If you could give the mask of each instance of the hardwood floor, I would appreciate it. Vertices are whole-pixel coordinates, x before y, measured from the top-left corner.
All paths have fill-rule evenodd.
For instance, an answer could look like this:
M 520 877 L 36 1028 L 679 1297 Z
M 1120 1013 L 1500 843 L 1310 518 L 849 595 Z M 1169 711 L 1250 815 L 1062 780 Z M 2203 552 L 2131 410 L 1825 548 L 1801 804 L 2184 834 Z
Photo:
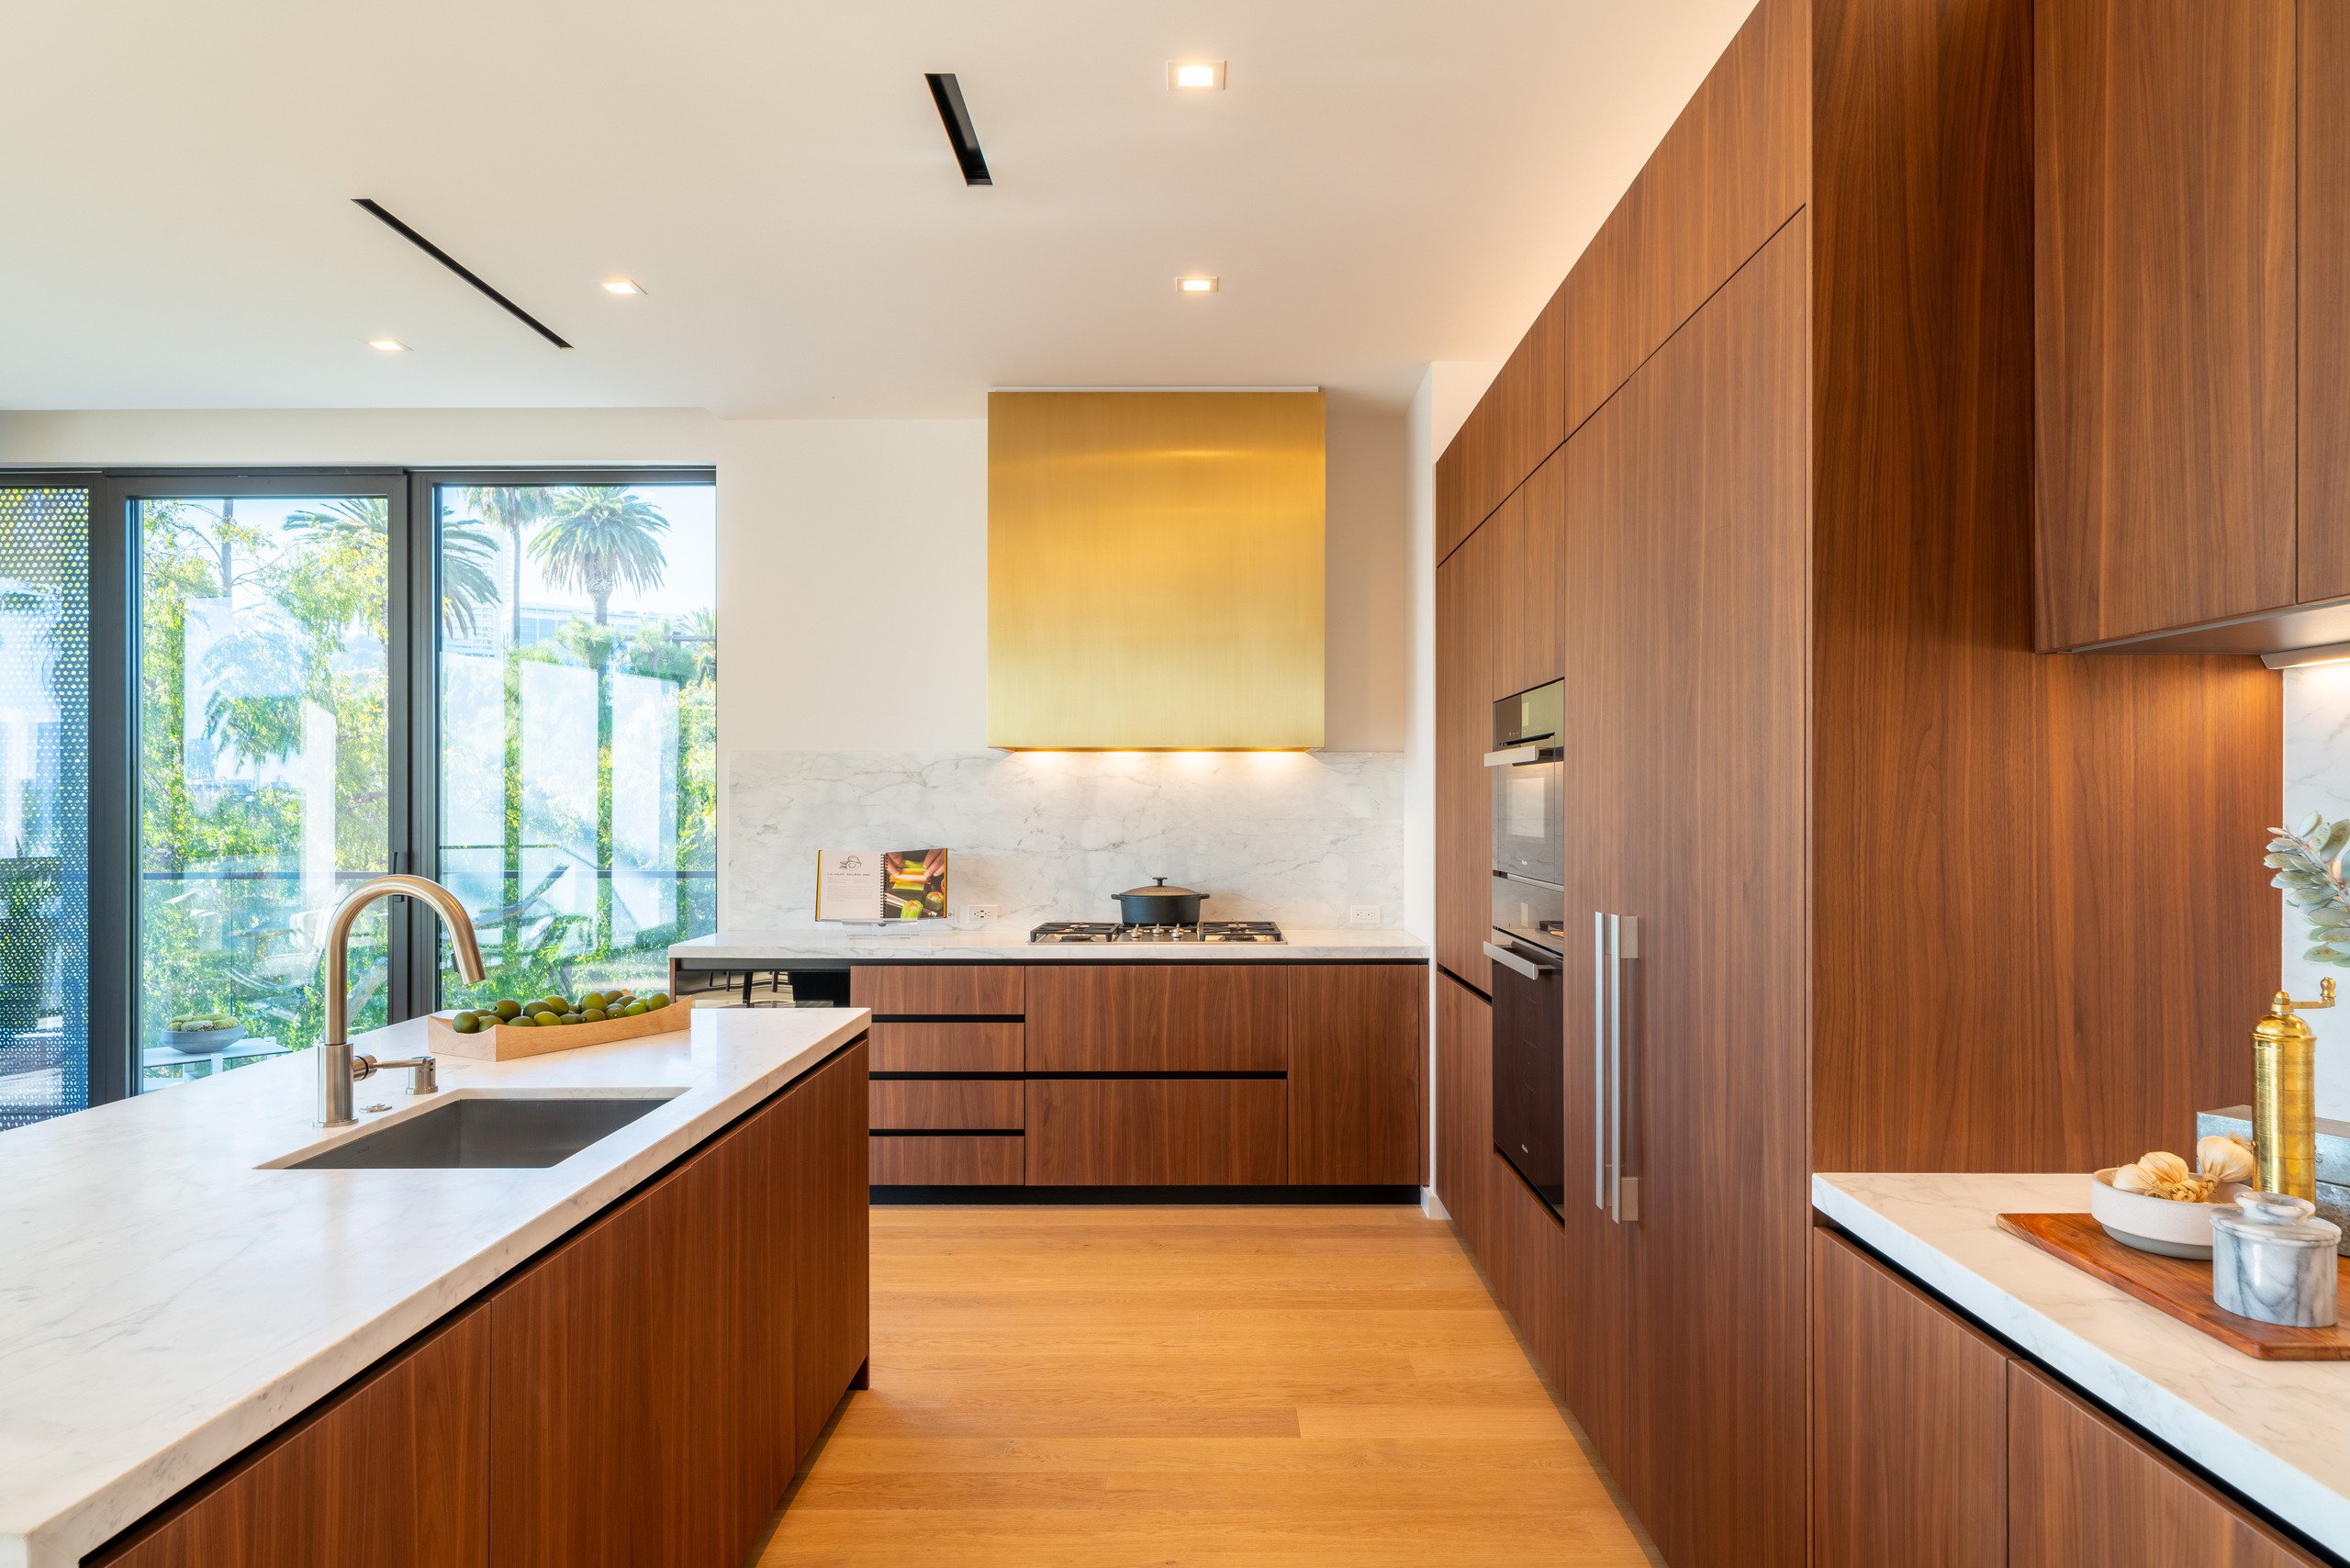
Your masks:
M 759 1568 L 845 1563 L 1077 1564 L 1467 1562 L 1605 1568 L 1650 1562 L 1448 1226 L 1408 1208 L 882 1208 L 873 1211 L 872 1387 L 854 1394 L 778 1524 Z

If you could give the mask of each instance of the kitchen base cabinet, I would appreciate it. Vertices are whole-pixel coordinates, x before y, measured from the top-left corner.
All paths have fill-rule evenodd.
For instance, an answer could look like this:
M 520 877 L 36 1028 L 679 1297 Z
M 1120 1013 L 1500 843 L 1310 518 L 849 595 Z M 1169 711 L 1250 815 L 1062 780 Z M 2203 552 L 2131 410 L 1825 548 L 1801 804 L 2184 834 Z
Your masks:
M 1287 1180 L 1288 1085 L 1277 1078 L 1212 1079 L 1037 1079 L 1030 1083 L 1026 1182 L 1030 1186 L 1272 1186 Z
M 1281 1023 L 1288 1070 L 1289 1153 L 1287 1181 L 1293 1185 L 1416 1185 L 1425 1181 L 1422 1163 L 1424 1114 L 1418 1088 L 1423 1078 L 1427 972 L 1421 966 L 1300 965 L 1279 970 Z
M 488 1561 L 489 1327 L 484 1308 L 466 1309 L 180 1503 L 84 1562 L 123 1568 L 476 1568 Z
M 2316 1568 L 2322 1560 L 2296 1547 L 2194 1475 L 2029 1364 L 2011 1361 L 2009 1370 L 2008 1533 L 2006 1562 L 2012 1568 L 2143 1568 L 2155 1563 L 2193 1563 L 2199 1568 Z
M 1813 1568 L 2002 1568 L 2008 1562 L 2008 1356 L 2002 1348 L 1842 1238 L 1817 1229 L 1812 1236 L 1812 1338 L 1811 1506 Z
M 492 1562 L 498 1565 L 738 1564 L 780 1501 L 800 1460 L 865 1358 L 865 1046 L 835 1058 L 492 1294 Z

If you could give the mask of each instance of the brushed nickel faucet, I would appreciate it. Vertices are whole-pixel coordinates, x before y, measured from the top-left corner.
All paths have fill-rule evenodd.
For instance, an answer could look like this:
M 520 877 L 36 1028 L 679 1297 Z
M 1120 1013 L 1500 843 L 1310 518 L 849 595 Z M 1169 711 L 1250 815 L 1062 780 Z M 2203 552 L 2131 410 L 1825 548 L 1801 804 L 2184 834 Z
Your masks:
M 348 1040 L 348 944 L 354 923 L 369 903 L 388 896 L 412 896 L 434 911 L 448 928 L 461 973 L 468 982 L 481 982 L 486 973 L 470 918 L 454 895 L 436 881 L 418 876 L 393 874 L 372 879 L 354 889 L 335 911 L 325 937 L 325 1037 L 316 1049 L 319 1060 L 317 1126 L 334 1127 L 353 1125 L 353 1084 L 381 1070 L 404 1068 L 411 1070 L 410 1095 L 437 1092 L 436 1062 L 431 1056 L 385 1062 L 364 1054 L 354 1055 Z

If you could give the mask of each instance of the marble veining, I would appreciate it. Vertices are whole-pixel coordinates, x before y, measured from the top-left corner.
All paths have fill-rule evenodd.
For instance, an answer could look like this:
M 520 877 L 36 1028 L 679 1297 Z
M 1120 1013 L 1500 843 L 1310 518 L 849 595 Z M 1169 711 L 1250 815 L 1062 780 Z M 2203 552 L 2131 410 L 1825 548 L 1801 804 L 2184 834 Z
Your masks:
M 2313 812 L 2332 820 L 2350 815 L 2350 664 L 2290 668 L 2283 672 L 2284 795 L 2279 821 L 2295 828 Z M 2319 1115 L 2350 1120 L 2350 1017 L 2339 1010 L 2302 1013 L 2316 1035 L 2316 1103 Z M 2309 946 L 2305 924 L 2276 896 L 2281 924 L 2282 982 L 2296 998 L 2316 998 L 2321 979 L 2331 977 L 2350 987 L 2350 976 L 2336 967 L 2311 962 L 2302 957 Z M 2248 998 L 2244 1027 L 2248 1035 L 2266 999 Z M 2248 864 L 2256 865 L 2264 845 L 2244 844 Z
M 1408 932 L 1388 929 L 1285 929 L 1282 944 L 1214 944 L 1193 943 L 1031 944 L 1025 930 L 1000 926 L 979 931 L 941 929 L 936 922 L 902 927 L 833 927 L 772 931 L 726 930 L 671 946 L 670 957 L 690 963 L 762 967 L 810 960 L 873 959 L 926 960 L 933 959 L 990 960 L 1023 963 L 1066 962 L 1385 960 L 1425 961 L 1431 954 L 1427 941 Z
M 2315 1205 L 2308 1200 L 2269 1193 L 2247 1193 L 2237 1195 L 2237 1213 L 2215 1212 L 2211 1219 L 2214 1301 L 2224 1310 L 2267 1323 L 2295 1327 L 2321 1327 L 2333 1325 L 2337 1308 L 2339 1229 L 2330 1222 L 2314 1218 Z
M 2350 1362 L 2263 1361 L 2241 1353 L 1996 1227 L 1998 1212 L 2082 1212 L 2088 1176 L 2077 1174 L 1815 1174 L 1810 1189 L 1814 1206 L 1951 1304 L 2063 1375 L 2180 1454 L 2335 1551 L 2350 1551 Z
M 729 755 L 722 927 L 785 930 L 813 924 L 814 862 L 819 848 L 948 847 L 952 902 L 999 905 L 1000 924 L 1022 930 L 1048 919 L 1115 919 L 1114 893 L 1158 876 L 1212 893 L 1204 913 L 1214 919 L 1270 919 L 1303 927 L 1345 927 L 1352 906 L 1378 905 L 1383 924 L 1403 919 L 1404 768 L 1398 753 L 1024 753 L 882 754 L 740 752 Z
M 504 1063 L 441 1059 L 442 1097 L 379 1096 L 396 1106 L 326 1140 L 345 1138 L 458 1093 L 539 1087 L 580 1092 L 683 1088 L 666 1103 L 554 1167 L 529 1170 L 292 1170 L 256 1168 L 323 1142 L 313 1124 L 314 1063 L 301 1053 L 10 1132 L 0 1148 L 0 1568 L 64 1568 L 438 1319 L 853 1037 L 868 1016 L 864 1011 L 695 1011 L 688 1030 Z M 424 1047 L 421 1021 L 359 1036 L 363 1050 L 410 1056 Z

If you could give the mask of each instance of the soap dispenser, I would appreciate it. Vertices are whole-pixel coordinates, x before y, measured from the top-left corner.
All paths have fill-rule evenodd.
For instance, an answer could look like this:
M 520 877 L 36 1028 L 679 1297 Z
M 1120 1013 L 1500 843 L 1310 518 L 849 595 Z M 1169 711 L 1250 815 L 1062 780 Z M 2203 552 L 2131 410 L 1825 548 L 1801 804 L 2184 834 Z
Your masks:
M 2256 1182 L 2262 1191 L 2310 1200 L 2315 1199 L 2314 1032 L 2294 1009 L 2319 1010 L 2335 1005 L 2335 981 L 2330 977 L 2321 980 L 2321 1000 L 2296 1002 L 2281 990 L 2274 994 L 2270 1010 L 2253 1030 L 2255 1076 L 2253 1123 Z

